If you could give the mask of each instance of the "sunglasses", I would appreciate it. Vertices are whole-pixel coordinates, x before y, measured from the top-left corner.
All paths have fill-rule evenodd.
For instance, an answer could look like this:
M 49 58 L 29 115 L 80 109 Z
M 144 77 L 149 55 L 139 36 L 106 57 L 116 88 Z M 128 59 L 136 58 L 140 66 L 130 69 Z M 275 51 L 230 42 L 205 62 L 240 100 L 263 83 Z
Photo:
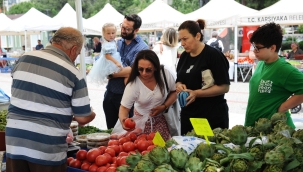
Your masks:
M 254 50 L 255 48 L 256 52 L 260 52 L 260 49 L 266 48 L 268 48 L 264 46 L 262 47 L 257 47 L 254 42 L 252 43 Z
M 139 67 L 138 70 L 139 72 L 143 72 L 145 70 L 146 73 L 152 73 L 153 71 L 153 69 L 151 68 L 145 68 Z

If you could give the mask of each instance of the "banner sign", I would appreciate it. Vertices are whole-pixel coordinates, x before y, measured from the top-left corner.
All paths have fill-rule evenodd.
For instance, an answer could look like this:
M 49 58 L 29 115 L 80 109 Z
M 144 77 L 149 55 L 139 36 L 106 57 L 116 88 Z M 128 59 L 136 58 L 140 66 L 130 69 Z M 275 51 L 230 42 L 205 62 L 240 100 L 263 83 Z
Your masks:
M 267 23 L 274 22 L 280 24 L 296 24 L 303 23 L 303 13 L 295 14 L 283 14 L 275 15 L 259 16 L 241 17 L 239 19 L 239 25 L 243 26 L 244 25 L 262 25 Z

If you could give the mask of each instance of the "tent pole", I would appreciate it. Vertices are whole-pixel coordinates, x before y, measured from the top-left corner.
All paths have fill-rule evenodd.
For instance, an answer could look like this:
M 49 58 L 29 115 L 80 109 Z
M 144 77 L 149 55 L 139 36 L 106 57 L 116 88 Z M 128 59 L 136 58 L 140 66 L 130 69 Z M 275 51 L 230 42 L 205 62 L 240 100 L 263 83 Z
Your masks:
M 77 27 L 78 29 L 82 34 L 84 37 L 83 33 L 83 29 L 82 12 L 82 1 L 80 0 L 76 0 L 75 3 L 76 10 L 77 22 Z M 85 80 L 86 80 L 86 66 L 84 58 L 85 56 L 85 51 L 84 53 L 85 48 L 84 50 L 83 46 L 80 54 L 80 71 L 82 74 Z
M 234 74 L 235 79 L 234 77 L 234 82 L 237 83 L 238 73 L 237 75 L 238 57 L 238 29 L 237 20 L 237 16 L 235 20 L 234 35 L 234 69 L 235 67 L 234 71 L 235 75 Z
M 24 33 L 25 31 L 25 52 L 27 52 L 27 33 L 25 29 Z

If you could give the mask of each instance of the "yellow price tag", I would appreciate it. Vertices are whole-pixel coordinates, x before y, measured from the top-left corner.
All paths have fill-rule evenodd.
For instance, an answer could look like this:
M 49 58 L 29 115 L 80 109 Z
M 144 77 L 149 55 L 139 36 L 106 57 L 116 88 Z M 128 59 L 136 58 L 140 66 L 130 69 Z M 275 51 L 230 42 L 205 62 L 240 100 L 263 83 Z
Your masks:
M 190 120 L 197 135 L 212 136 L 214 136 L 213 132 L 209 124 L 207 119 L 205 118 L 190 118 Z
M 163 147 L 165 146 L 165 142 L 160 133 L 158 132 L 156 132 L 153 140 L 152 140 L 154 144 L 155 145 Z

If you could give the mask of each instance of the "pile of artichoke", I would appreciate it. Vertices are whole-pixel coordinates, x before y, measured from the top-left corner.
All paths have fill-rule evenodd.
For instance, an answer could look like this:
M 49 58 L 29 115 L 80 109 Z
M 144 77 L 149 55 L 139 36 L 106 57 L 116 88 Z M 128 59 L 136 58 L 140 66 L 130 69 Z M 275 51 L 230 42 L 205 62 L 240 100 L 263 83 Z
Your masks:
M 245 127 L 241 125 L 237 125 L 229 129 L 225 129 L 217 128 L 213 130 L 214 136 L 208 138 L 211 142 L 216 143 L 209 145 L 201 143 L 189 157 L 192 158 L 198 158 L 202 164 L 200 170 L 207 172 L 215 172 L 219 171 L 228 172 L 303 172 L 303 130 L 295 130 L 286 124 L 287 116 L 282 113 L 276 113 L 269 119 L 261 118 L 256 122 L 254 127 Z M 187 134 L 189 135 L 204 138 L 204 136 L 197 136 L 193 130 Z

